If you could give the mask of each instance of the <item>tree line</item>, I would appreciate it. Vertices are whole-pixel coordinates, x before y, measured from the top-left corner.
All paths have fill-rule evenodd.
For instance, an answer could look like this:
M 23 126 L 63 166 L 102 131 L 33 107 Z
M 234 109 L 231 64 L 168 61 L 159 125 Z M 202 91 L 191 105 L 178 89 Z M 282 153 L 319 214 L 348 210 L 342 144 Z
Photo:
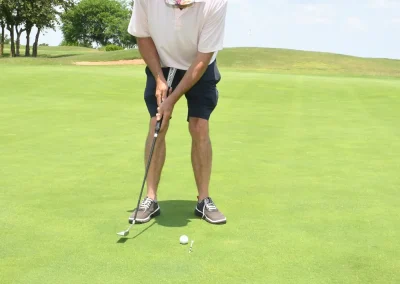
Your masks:
M 60 45 L 80 46 L 91 47 L 93 43 L 102 46 L 112 45 L 124 48 L 128 48 L 132 47 L 136 44 L 136 40 L 127 31 L 130 18 L 133 0 L 0 0 L 0 56 L 4 55 L 4 44 L 10 43 L 10 56 L 15 57 L 20 56 L 20 44 L 22 32 L 26 33 L 26 39 L 25 56 L 37 57 L 40 34 L 46 29 L 51 29 L 55 30 L 57 26 L 61 26 L 61 30 L 64 38 Z M 37 29 L 32 46 L 32 54 L 30 53 L 31 47 L 30 39 L 32 31 L 34 27 Z M 7 30 L 9 38 L 4 34 Z

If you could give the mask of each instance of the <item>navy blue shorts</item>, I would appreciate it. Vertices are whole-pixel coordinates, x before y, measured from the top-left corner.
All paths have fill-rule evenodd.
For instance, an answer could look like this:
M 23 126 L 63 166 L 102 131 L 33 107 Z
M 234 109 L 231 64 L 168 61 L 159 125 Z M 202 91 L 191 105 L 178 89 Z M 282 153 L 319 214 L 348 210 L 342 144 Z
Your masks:
M 216 61 L 215 61 L 209 65 L 201 78 L 185 95 L 187 101 L 188 111 L 187 120 L 191 117 L 203 118 L 204 119 L 209 120 L 211 114 L 217 105 L 218 101 L 218 94 L 217 85 L 221 79 L 221 76 L 217 67 Z M 156 116 L 158 106 L 155 94 L 156 88 L 156 82 L 149 68 L 146 65 L 145 71 L 147 76 L 146 85 L 144 93 L 144 98 L 150 117 Z M 171 88 L 175 89 L 178 84 L 183 77 L 186 71 L 178 69 L 176 72 Z M 168 77 L 169 68 L 162 68 L 165 78 Z

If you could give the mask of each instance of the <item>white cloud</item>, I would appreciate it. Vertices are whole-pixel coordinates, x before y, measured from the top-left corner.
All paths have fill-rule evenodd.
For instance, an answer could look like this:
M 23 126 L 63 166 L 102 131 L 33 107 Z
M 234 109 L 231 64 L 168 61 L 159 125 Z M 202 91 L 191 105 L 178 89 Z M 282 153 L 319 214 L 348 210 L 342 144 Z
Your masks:
M 398 0 L 369 0 L 367 6 L 371 8 L 379 8 L 384 9 L 395 8 L 395 7 L 399 8 L 400 6 L 400 1 Z
M 293 18 L 297 24 L 327 24 L 332 23 L 334 16 L 335 12 L 335 8 L 330 4 L 297 4 L 292 14 Z
M 350 28 L 354 30 L 363 31 L 367 30 L 366 29 L 366 26 L 362 21 L 360 18 L 356 17 L 348 17 L 346 23 L 346 25 Z

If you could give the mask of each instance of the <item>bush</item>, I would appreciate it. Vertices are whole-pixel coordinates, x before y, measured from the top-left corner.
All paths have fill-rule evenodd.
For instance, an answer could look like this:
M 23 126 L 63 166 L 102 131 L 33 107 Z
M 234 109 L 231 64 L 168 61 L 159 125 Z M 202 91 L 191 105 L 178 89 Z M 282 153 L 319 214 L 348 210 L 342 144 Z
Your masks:
M 108 51 L 114 51 L 121 50 L 125 49 L 123 47 L 112 44 L 110 44 L 106 46 L 105 50 Z
M 93 48 L 91 44 L 89 43 L 85 43 L 73 42 L 69 42 L 65 40 L 61 40 L 63 41 L 58 45 L 61 46 L 73 46 L 82 47 Z

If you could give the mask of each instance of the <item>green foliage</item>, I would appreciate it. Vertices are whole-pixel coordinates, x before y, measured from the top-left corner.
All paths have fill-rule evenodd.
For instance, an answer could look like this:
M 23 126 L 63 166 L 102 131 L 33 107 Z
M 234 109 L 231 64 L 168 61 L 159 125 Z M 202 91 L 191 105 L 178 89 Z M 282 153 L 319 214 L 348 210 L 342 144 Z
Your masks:
M 125 20 L 120 22 L 118 29 L 118 35 L 119 41 L 121 46 L 123 46 L 127 48 L 133 48 L 137 43 L 136 38 L 127 32 L 127 28 L 129 24 L 130 19 L 125 19 Z
M 61 30 L 67 42 L 76 42 L 85 44 L 92 43 L 104 46 L 111 44 L 120 45 L 125 47 L 129 47 L 135 45 L 135 40 L 128 34 L 127 29 L 130 17 L 130 12 L 126 5 L 116 0 L 82 0 L 75 6 L 70 9 L 60 17 L 63 23 Z
M 5 34 L 4 37 L 4 44 L 10 44 L 10 40 L 11 41 L 7 34 Z M 0 38 L 2 38 L 2 34 L 0 32 Z
M 132 12 L 132 9 L 134 4 L 134 0 L 118 0 L 122 5 L 124 7 L 128 9 L 129 9 L 130 12 Z
M 72 46 L 83 47 L 92 48 L 91 44 L 89 43 L 85 43 L 76 41 L 72 42 L 73 41 L 66 41 L 65 39 L 58 45 L 61 46 Z
M 112 51 L 123 50 L 124 48 L 120 46 L 112 44 L 110 44 L 105 47 L 105 51 Z
M 28 37 L 33 27 L 36 26 L 37 32 L 33 49 L 33 55 L 37 56 L 37 47 L 40 34 L 44 29 L 49 28 L 55 30 L 56 25 L 60 24 L 58 16 L 66 10 L 74 5 L 74 0 L 0 0 L 0 24 L 6 26 L 11 35 L 12 53 L 14 57 L 14 52 L 13 48 L 14 40 L 17 44 L 17 49 L 19 38 L 22 32 L 26 31 Z M 14 39 L 14 29 L 16 32 L 16 36 Z M 29 43 L 27 49 L 29 51 Z

